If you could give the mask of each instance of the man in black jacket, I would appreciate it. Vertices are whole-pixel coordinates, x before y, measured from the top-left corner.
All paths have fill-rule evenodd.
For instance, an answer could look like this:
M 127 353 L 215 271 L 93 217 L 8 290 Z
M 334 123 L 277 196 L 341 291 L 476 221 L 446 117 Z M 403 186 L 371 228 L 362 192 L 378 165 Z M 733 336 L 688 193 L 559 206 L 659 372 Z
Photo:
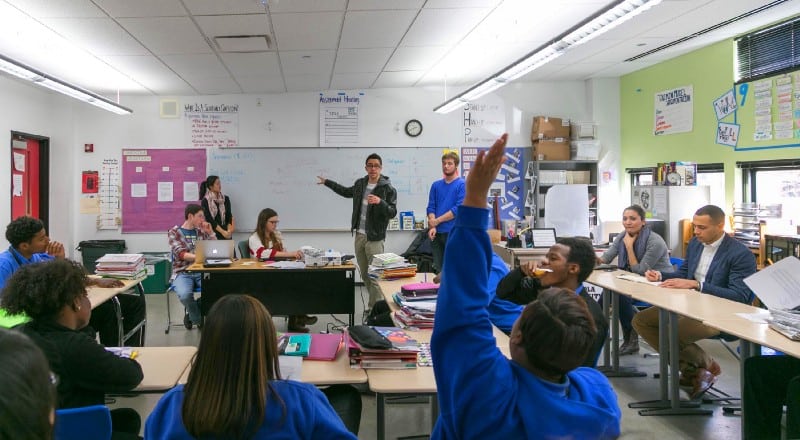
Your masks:
M 592 245 L 587 239 L 571 238 L 560 238 L 548 251 L 543 261 L 527 261 L 507 274 L 498 284 L 496 291 L 497 298 L 525 305 L 535 300 L 541 290 L 552 287 L 565 288 L 575 292 L 585 301 L 598 329 L 594 344 L 582 366 L 594 367 L 608 332 L 608 322 L 599 304 L 586 293 L 583 284 L 593 270 L 596 258 Z M 541 268 L 550 272 L 541 272 Z
M 384 252 L 384 242 L 388 223 L 397 213 L 396 205 L 397 199 L 397 192 L 392 186 L 388 177 L 381 174 L 382 160 L 378 154 L 373 153 L 368 156 L 365 165 L 367 175 L 355 181 L 351 187 L 345 187 L 329 179 L 317 175 L 319 184 L 323 184 L 341 196 L 353 199 L 353 209 L 351 221 L 351 231 L 355 231 L 355 253 L 360 273 L 369 293 L 369 308 L 382 298 L 381 292 L 376 282 L 366 275 L 368 268 L 373 256 Z

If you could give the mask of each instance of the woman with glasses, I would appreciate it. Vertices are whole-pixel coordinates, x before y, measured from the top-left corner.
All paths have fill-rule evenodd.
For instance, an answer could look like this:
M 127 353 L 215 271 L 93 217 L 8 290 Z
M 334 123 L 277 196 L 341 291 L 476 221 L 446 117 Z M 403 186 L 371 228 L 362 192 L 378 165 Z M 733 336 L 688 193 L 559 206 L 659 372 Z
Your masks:
M 296 259 L 300 260 L 303 256 L 301 250 L 291 251 L 286 251 L 283 242 L 280 231 L 278 231 L 279 219 L 277 212 L 269 207 L 261 210 L 258 216 L 256 229 L 251 235 L 249 239 L 249 247 L 251 257 L 263 260 L 290 259 Z M 309 330 L 305 325 L 313 325 L 318 321 L 317 317 L 305 315 L 289 316 L 288 330 L 291 332 L 308 332 Z
M 96 341 L 94 330 L 88 326 L 92 308 L 86 290 L 86 273 L 81 265 L 69 260 L 57 259 L 48 262 L 25 265 L 19 268 L 6 285 L 2 299 L 2 307 L 12 314 L 25 313 L 32 320 L 18 328 L 38 345 L 48 359 L 52 371 L 58 379 L 57 392 L 59 409 L 105 404 L 105 393 L 131 391 L 144 379 L 141 366 L 134 360 L 117 356 L 108 351 Z M 111 411 L 112 425 L 115 434 L 121 437 L 128 433 L 137 439 L 141 426 L 141 419 L 135 410 L 128 408 L 119 408 Z
M 258 300 L 246 295 L 226 295 L 215 303 L 208 314 L 196 355 L 185 386 L 180 385 L 165 394 L 157 404 L 146 422 L 145 438 L 157 440 L 165 439 L 260 439 L 275 438 L 298 439 L 354 439 L 323 393 L 311 384 L 281 379 L 275 328 L 268 311 Z M 357 413 L 360 420 L 360 404 Z

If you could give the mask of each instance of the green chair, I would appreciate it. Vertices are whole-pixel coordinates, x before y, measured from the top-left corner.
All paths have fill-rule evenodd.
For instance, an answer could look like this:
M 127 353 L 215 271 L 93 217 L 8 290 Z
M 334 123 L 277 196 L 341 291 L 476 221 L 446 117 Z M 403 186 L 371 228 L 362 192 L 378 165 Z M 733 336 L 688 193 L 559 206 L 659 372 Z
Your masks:
M 10 328 L 30 321 L 29 317 L 23 314 L 15 315 L 11 315 L 6 312 L 5 309 L 0 309 L 0 327 L 6 328 Z
M 242 240 L 237 242 L 237 246 L 239 254 L 239 258 L 250 258 L 249 240 Z

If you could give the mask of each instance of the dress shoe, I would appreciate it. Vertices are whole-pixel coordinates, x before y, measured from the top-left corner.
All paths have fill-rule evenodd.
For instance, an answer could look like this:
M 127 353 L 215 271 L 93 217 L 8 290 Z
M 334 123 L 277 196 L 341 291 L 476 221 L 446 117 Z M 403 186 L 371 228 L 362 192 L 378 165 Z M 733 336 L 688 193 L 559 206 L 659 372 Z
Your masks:
M 717 376 L 713 374 L 708 370 L 700 367 L 697 372 L 693 382 L 693 387 L 690 396 L 690 400 L 695 400 L 701 397 L 707 390 L 713 386 L 717 379 Z
M 302 320 L 305 325 L 313 325 L 317 323 L 318 321 L 318 317 L 314 316 L 304 315 L 297 317 Z
M 290 316 L 287 327 L 289 332 L 302 333 L 308 333 L 309 329 L 304 325 L 302 321 L 303 316 Z
M 619 355 L 626 355 L 635 354 L 639 352 L 639 344 L 638 333 L 633 329 L 627 330 L 627 331 L 623 329 L 623 334 L 624 340 L 623 344 L 619 348 Z

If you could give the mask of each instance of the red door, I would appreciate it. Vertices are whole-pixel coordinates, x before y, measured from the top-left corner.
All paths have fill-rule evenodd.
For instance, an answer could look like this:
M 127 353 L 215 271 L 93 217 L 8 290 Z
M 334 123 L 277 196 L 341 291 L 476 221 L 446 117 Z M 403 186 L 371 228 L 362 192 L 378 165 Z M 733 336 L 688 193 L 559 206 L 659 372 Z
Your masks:
M 16 138 L 12 141 L 12 156 L 11 160 L 12 174 L 11 188 L 12 192 L 12 205 L 11 214 L 12 220 L 25 215 L 40 219 L 40 145 L 39 140 L 34 139 Z

